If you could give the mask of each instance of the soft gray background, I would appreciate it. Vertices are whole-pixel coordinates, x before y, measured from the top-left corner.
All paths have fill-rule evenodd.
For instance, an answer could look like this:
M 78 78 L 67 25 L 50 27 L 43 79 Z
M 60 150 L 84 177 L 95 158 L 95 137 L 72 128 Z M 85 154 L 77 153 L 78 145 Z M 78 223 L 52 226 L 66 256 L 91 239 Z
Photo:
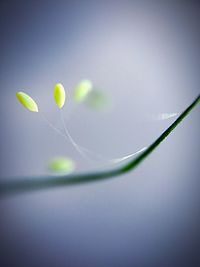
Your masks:
M 199 94 L 199 17 L 200 5 L 194 1 L 0 1 L 0 76 L 1 100 L 0 111 L 1 129 L 0 134 L 1 152 L 0 170 L 2 179 L 13 179 L 19 176 L 27 176 L 47 174 L 46 165 L 49 159 L 58 155 L 65 155 L 77 160 L 77 171 L 100 167 L 86 163 L 77 153 L 72 146 L 50 129 L 42 120 L 39 114 L 34 114 L 27 111 L 16 101 L 15 92 L 21 90 L 27 92 L 36 100 L 40 108 L 55 125 L 59 126 L 59 114 L 53 100 L 53 90 L 55 83 L 62 81 L 70 97 L 76 82 L 87 77 L 112 98 L 113 108 L 106 112 L 95 112 L 82 105 L 73 109 L 70 99 L 63 110 L 72 135 L 78 143 L 109 158 L 116 158 L 133 152 L 151 143 L 173 120 L 158 121 L 152 120 L 152 115 L 168 112 L 180 112 Z M 67 188 L 52 189 L 10 197 L 0 201 L 0 249 L 1 266 L 96 266 L 139 266 L 199 266 L 199 182 L 200 170 L 199 165 L 200 149 L 199 141 L 200 131 L 198 106 L 158 150 L 135 171 L 123 177 L 98 183 Z

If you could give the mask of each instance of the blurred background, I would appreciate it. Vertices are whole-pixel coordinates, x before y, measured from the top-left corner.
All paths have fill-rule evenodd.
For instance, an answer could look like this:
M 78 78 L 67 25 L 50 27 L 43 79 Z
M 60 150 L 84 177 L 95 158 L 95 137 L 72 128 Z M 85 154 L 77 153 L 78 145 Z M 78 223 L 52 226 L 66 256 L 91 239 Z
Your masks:
M 101 168 L 98 162 L 92 164 L 82 159 L 73 146 L 46 125 L 40 114 L 32 113 L 24 109 L 18 102 L 15 95 L 17 91 L 24 91 L 33 97 L 46 117 L 57 127 L 61 127 L 58 109 L 53 100 L 53 90 L 55 83 L 62 82 L 67 92 L 67 102 L 63 110 L 67 125 L 74 139 L 80 144 L 108 158 L 118 158 L 134 152 L 151 143 L 175 118 L 159 121 L 154 117 L 163 113 L 180 113 L 199 93 L 200 4 L 196 1 L 111 1 L 49 1 L 17 1 L 1 0 L 0 5 L 0 120 L 1 124 L 0 139 L 0 180 L 6 180 L 50 174 L 46 167 L 50 158 L 57 156 L 67 156 L 76 161 L 78 172 Z M 118 178 L 96 183 L 31 192 L 0 199 L 0 266 L 52 266 L 83 267 L 90 266 L 141 267 L 200 266 L 200 228 L 199 165 L 200 149 L 199 138 L 200 134 L 199 107 L 197 107 L 165 142 L 140 166 L 133 172 Z M 81 79 L 89 79 L 111 99 L 112 106 L 108 109 L 101 111 L 92 110 L 83 104 L 75 105 L 71 103 L 74 88 Z

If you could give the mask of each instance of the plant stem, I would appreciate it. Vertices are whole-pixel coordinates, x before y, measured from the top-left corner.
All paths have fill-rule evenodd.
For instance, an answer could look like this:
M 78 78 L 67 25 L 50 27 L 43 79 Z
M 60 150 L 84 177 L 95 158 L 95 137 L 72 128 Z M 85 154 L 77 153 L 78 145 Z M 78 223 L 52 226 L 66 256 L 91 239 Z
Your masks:
M 181 114 L 153 143 L 150 146 L 134 159 L 129 162 L 123 166 L 114 168 L 110 170 L 104 171 L 85 173 L 57 176 L 30 177 L 18 179 L 10 181 L 5 181 L 0 182 L 0 196 L 4 196 L 13 193 L 30 191 L 31 190 L 36 190 L 54 187 L 62 186 L 79 184 L 89 182 L 93 182 L 101 180 L 119 176 L 124 174 L 134 169 L 148 157 L 173 131 L 182 121 L 193 109 L 193 108 L 199 104 L 200 100 L 200 94 Z

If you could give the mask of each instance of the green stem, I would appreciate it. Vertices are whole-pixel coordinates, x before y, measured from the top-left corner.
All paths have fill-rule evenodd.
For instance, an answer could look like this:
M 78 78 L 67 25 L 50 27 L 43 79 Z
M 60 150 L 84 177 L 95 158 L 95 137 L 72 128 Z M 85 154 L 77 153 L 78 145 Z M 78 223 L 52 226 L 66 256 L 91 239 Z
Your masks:
M 182 113 L 154 142 L 143 152 L 138 156 L 134 159 L 129 162 L 125 165 L 110 170 L 97 172 L 85 173 L 76 174 L 60 176 L 48 176 L 28 178 L 18 179 L 11 181 L 0 182 L 0 196 L 4 196 L 10 193 L 24 192 L 32 190 L 36 190 L 54 187 L 62 186 L 79 184 L 88 182 L 92 182 L 122 175 L 134 169 L 152 153 L 167 137 L 181 122 L 192 110 L 200 101 L 200 94 Z

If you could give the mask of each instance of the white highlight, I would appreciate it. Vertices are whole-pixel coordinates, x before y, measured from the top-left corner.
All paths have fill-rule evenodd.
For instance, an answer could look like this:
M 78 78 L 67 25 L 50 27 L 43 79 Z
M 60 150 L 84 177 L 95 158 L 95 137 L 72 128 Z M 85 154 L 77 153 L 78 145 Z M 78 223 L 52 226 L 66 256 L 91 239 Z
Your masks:
M 114 163 L 119 163 L 128 159 L 146 150 L 147 148 L 148 147 L 143 147 L 143 148 L 133 153 L 123 157 L 115 159 L 110 160 L 110 162 L 116 164 Z
M 162 113 L 153 117 L 155 118 L 153 119 L 158 120 L 165 120 L 173 118 L 181 114 L 179 113 Z

